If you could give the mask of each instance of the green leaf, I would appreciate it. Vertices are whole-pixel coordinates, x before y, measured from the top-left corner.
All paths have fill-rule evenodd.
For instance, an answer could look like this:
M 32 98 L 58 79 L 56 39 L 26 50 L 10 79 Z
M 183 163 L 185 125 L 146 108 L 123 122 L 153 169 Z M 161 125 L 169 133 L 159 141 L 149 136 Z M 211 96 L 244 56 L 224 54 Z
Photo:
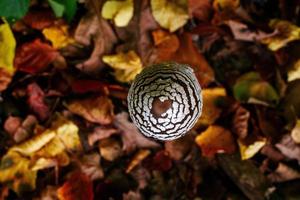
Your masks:
M 7 18 L 10 21 L 14 19 L 15 20 L 17 20 L 21 18 L 27 13 L 29 6 L 30 1 L 28 0 L 0 0 L 0 16 L 3 17 Z
M 48 2 L 56 16 L 56 17 L 60 17 L 64 16 L 69 23 L 73 18 L 76 12 L 77 6 L 77 1 L 75 0 L 48 0 Z
M 240 101 L 243 102 L 248 102 L 251 98 L 260 101 L 270 104 L 277 104 L 279 100 L 279 97 L 276 91 L 267 81 L 263 80 L 257 72 L 250 72 L 248 73 L 243 75 L 239 78 L 234 86 L 233 90 L 235 98 Z

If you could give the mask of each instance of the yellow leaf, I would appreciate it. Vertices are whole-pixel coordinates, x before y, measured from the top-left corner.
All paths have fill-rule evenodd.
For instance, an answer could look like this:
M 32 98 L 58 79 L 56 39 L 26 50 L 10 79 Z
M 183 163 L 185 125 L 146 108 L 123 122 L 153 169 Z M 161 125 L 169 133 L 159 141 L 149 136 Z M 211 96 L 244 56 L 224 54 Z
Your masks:
M 115 74 L 114 74 L 116 79 L 121 82 L 129 82 L 133 80 L 134 80 L 135 76 L 141 72 L 142 68 L 142 63 L 140 58 L 134 51 L 130 51 L 127 53 L 120 53 L 115 55 L 111 55 L 103 56 L 103 62 L 104 62 L 110 66 L 115 70 Z
M 234 10 L 239 6 L 240 2 L 239 0 L 214 0 L 213 5 L 214 9 L 218 11 L 232 11 Z
M 68 30 L 68 26 L 65 24 L 56 24 L 52 26 L 44 29 L 43 30 L 42 32 L 45 37 L 46 38 L 50 41 L 51 41 L 53 47 L 57 49 L 63 48 L 69 44 L 74 43 L 75 41 L 69 34 Z
M 109 0 L 105 2 L 102 8 L 102 17 L 106 19 L 113 19 L 116 26 L 121 27 L 127 26 L 129 22 L 133 16 L 134 11 L 133 0 L 118 1 L 114 0 Z
M 35 189 L 35 183 L 37 175 L 37 172 L 33 171 L 32 172 L 29 168 L 30 160 L 25 157 L 22 157 L 19 153 L 12 151 L 8 151 L 8 153 L 1 159 L 0 170 L 0 182 L 3 183 L 8 183 L 8 184 L 11 188 L 13 190 L 17 193 L 20 194 L 24 191 L 32 190 Z
M 159 25 L 167 29 L 171 32 L 173 32 L 185 25 L 189 17 L 188 12 L 187 1 L 185 0 L 176 0 L 172 1 L 166 0 L 151 0 L 151 7 L 154 18 L 159 24 Z
M 126 170 L 126 173 L 129 173 L 139 164 L 147 157 L 150 155 L 151 151 L 147 149 L 140 149 L 134 156 L 132 160 L 130 162 Z
M 252 157 L 257 153 L 259 152 L 262 147 L 266 144 L 266 138 L 260 138 L 260 139 L 249 145 L 245 145 L 242 141 L 238 140 L 238 144 L 240 149 L 240 152 L 242 160 L 250 159 Z
M 8 23 L 5 20 L 4 23 L 0 25 L 0 69 L 4 67 L 5 71 L 11 74 L 13 74 L 14 71 L 13 62 L 15 54 L 16 41 Z M 0 18 L 0 21 L 4 21 L 2 20 Z
M 291 135 L 292 139 L 296 142 L 294 143 L 300 144 L 300 120 L 297 120 L 297 122 L 291 133 Z
M 271 37 L 265 38 L 261 40 L 262 43 L 267 45 L 270 50 L 275 51 L 276 51 L 281 48 L 288 44 L 288 43 L 292 41 L 299 40 L 300 38 L 300 28 L 297 26 L 293 24 L 288 21 L 274 19 L 270 21 L 269 25 L 272 29 L 276 29 L 278 32 L 279 33 Z
M 203 155 L 207 157 L 209 157 L 213 156 L 217 153 L 232 153 L 234 152 L 236 148 L 235 146 L 235 142 L 231 132 L 228 130 L 220 126 L 215 125 L 211 125 L 203 132 L 197 136 L 195 140 L 196 142 L 200 147 Z
M 299 60 L 297 61 L 296 61 L 292 69 L 288 71 L 288 82 L 295 81 L 293 80 L 300 79 L 300 60 Z
M 226 92 L 224 88 L 212 88 L 210 89 L 204 89 L 202 90 L 203 100 L 203 107 L 202 114 L 195 126 L 197 127 L 201 126 L 205 126 L 213 124 L 219 117 L 222 111 L 217 105 L 218 101 L 221 100 L 226 97 Z

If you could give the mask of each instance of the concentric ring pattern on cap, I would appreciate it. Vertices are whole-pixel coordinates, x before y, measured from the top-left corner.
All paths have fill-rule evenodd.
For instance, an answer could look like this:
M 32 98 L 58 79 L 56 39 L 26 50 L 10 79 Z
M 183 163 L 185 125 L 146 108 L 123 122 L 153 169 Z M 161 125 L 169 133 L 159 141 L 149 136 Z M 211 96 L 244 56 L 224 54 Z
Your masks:
M 173 63 L 164 63 L 152 65 L 143 69 L 143 70 L 135 79 L 130 88 L 127 99 L 130 117 L 139 129 L 145 136 L 154 138 L 160 140 L 171 140 L 176 139 L 182 136 L 193 127 L 197 120 L 200 116 L 202 111 L 202 103 L 201 88 L 193 72 L 192 68 L 187 65 L 179 64 L 171 62 Z M 155 99 L 159 99 L 162 103 L 167 100 L 171 102 L 171 106 L 163 113 L 159 116 L 153 114 L 152 110 Z

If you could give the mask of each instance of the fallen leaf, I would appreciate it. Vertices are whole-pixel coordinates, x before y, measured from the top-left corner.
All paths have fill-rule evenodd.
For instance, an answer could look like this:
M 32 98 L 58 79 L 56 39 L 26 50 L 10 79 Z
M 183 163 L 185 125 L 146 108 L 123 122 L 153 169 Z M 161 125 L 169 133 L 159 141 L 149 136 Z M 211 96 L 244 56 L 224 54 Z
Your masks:
M 252 99 L 253 100 L 259 100 L 257 101 L 252 101 L 255 103 L 259 103 L 259 101 L 266 102 L 264 103 L 271 104 L 277 104 L 279 100 L 279 97 L 276 91 L 272 86 L 271 84 L 261 78 L 259 74 L 256 72 L 250 72 L 241 76 L 236 82 L 233 89 L 234 95 L 236 99 L 242 102 L 248 102 Z
M 2 157 L 0 165 L 0 182 L 3 183 L 7 184 L 10 188 L 18 194 L 20 195 L 21 193 L 35 189 L 36 185 L 37 172 L 35 171 L 30 170 L 30 160 L 25 157 L 21 156 L 19 153 L 12 151 L 8 151 L 7 154 Z
M 72 82 L 71 87 L 73 92 L 79 94 L 81 94 L 91 92 L 105 94 L 108 86 L 104 84 L 97 80 L 76 80 Z
M 83 173 L 79 171 L 75 171 L 71 175 L 67 180 L 57 191 L 58 196 L 59 200 L 72 200 L 76 199 L 81 200 L 93 200 L 94 196 L 93 189 L 93 183 L 88 176 Z
M 134 156 L 128 165 L 126 169 L 126 173 L 129 173 L 147 157 L 150 155 L 151 151 L 147 149 L 140 149 Z
M 188 14 L 187 1 L 185 0 L 177 0 L 173 1 L 161 0 L 151 0 L 151 5 L 152 13 L 155 19 L 159 24 L 162 27 L 167 29 L 171 32 L 173 32 L 185 25 L 189 17 Z
M 79 115 L 89 121 L 94 123 L 103 124 L 103 125 L 112 123 L 114 115 L 114 107 L 111 100 L 106 96 L 100 96 L 96 97 L 92 97 L 83 99 L 76 99 L 71 101 L 67 104 L 67 108 L 73 113 Z
M 239 106 L 236 111 L 233 118 L 232 125 L 233 132 L 241 139 L 243 139 L 247 137 L 248 133 L 248 125 L 250 116 L 250 112 L 248 110 L 241 106 Z
M 202 113 L 200 117 L 195 126 L 197 127 L 201 126 L 205 126 L 213 124 L 219 117 L 222 111 L 223 110 L 219 107 L 218 106 L 218 102 L 222 101 L 226 96 L 227 95 L 225 89 L 220 87 L 218 88 L 212 88 L 204 89 L 202 90 L 203 104 Z
M 159 144 L 154 141 L 147 138 L 140 133 L 138 129 L 133 123 L 129 122 L 128 117 L 129 117 L 128 113 L 124 112 L 120 113 L 115 116 L 114 124 L 119 130 L 122 138 L 123 144 L 123 150 L 127 153 L 131 152 L 137 148 L 156 148 L 160 146 Z
M 178 161 L 183 159 L 191 149 L 192 148 L 191 144 L 192 144 L 194 139 L 191 134 L 190 135 L 189 133 L 184 136 L 178 139 L 170 141 L 166 141 L 164 145 L 165 147 L 165 152 L 167 152 L 169 157 L 173 159 Z
M 295 143 L 300 144 L 300 120 L 297 120 L 295 127 L 293 128 L 291 132 L 291 136 Z
M 294 159 L 298 161 L 299 164 L 300 162 L 300 149 L 299 145 L 297 145 L 289 134 L 285 134 L 287 135 L 284 135 L 280 141 L 280 142 L 275 145 L 286 158 L 294 160 L 292 159 Z
M 32 83 L 27 86 L 28 101 L 27 99 L 27 101 L 32 111 L 36 114 L 37 114 L 40 119 L 43 120 L 47 119 L 50 113 L 50 110 L 47 104 L 44 102 L 45 94 L 42 89 L 41 89 L 37 83 Z
M 46 39 L 49 39 L 47 40 L 51 41 L 52 45 L 55 49 L 59 49 L 64 47 L 75 42 L 75 41 L 70 35 L 68 31 L 68 27 L 69 28 L 67 24 L 57 22 L 57 23 L 52 26 L 45 28 L 44 28 L 42 32 Z
M 57 193 L 57 189 L 59 189 L 55 186 L 48 185 L 45 189 L 41 190 L 43 191 L 41 192 L 39 197 L 33 198 L 33 200 L 57 200 L 58 198 Z
M 200 0 L 202 1 L 196 0 L 188 0 L 189 15 L 194 17 L 199 20 L 204 21 L 208 21 L 212 12 L 212 5 L 210 0 Z
M 2 55 L 0 58 L 0 92 L 6 89 L 11 80 L 12 77 L 14 73 L 14 68 L 13 61 L 15 56 L 15 52 L 16 42 L 13 34 L 8 23 L 1 18 L 0 19 L 0 23 L 1 21 L 0 28 L 0 55 Z
M 14 60 L 14 64 L 17 69 L 21 71 L 33 74 L 36 73 L 40 72 L 44 70 L 48 67 L 48 65 L 52 63 L 59 54 L 58 53 L 54 48 L 47 44 L 42 42 L 40 39 L 37 39 L 32 42 L 26 43 L 17 48 L 16 53 L 15 59 Z
M 25 24 L 35 29 L 41 30 L 52 25 L 54 23 L 55 19 L 55 17 L 53 13 L 50 9 L 40 8 L 37 10 L 31 10 L 24 16 L 23 20 Z
M 171 169 L 173 165 L 172 161 L 167 152 L 163 150 L 159 151 L 149 160 L 149 162 L 146 167 L 150 169 L 151 170 L 156 170 L 160 171 L 165 172 L 169 171 Z
M 256 154 L 265 146 L 267 141 L 266 138 L 258 138 L 257 140 L 250 144 L 246 144 L 242 142 L 244 141 L 238 140 L 239 150 L 240 148 L 241 159 L 244 160 L 252 158 L 255 154 Z
M 90 153 L 92 154 L 87 154 L 83 155 L 80 159 L 80 164 L 79 164 L 81 171 L 89 177 L 92 181 L 100 179 L 104 177 L 104 173 L 102 168 L 100 164 L 101 157 L 100 156 L 98 153 Z
M 235 142 L 233 137 L 230 131 L 220 126 L 215 125 L 211 125 L 203 132 L 198 135 L 195 140 L 196 142 L 200 147 L 203 154 L 203 156 L 209 157 L 213 156 L 217 153 L 231 153 L 235 152 L 236 148 Z
M 266 38 L 262 40 L 261 39 L 261 43 L 266 44 L 270 50 L 275 51 L 276 51 L 285 46 L 289 43 L 293 41 L 298 40 L 300 39 L 300 28 L 297 26 L 288 21 L 276 19 L 274 19 L 269 22 L 269 27 L 278 31 L 278 34 L 274 35 L 274 36 Z
M 128 193 L 124 193 L 123 196 L 123 200 L 138 200 L 142 199 L 142 196 L 140 192 L 129 191 Z
M 112 135 L 117 133 L 118 131 L 117 129 L 113 128 L 100 127 L 96 127 L 93 132 L 88 135 L 88 143 L 91 147 L 92 146 L 98 141 L 103 139 L 108 138 Z
M 112 161 L 116 160 L 116 159 L 122 155 L 122 149 L 121 145 L 116 139 L 112 138 L 105 138 L 107 139 L 100 140 L 99 145 L 99 150 L 101 155 L 105 160 Z
M 114 22 L 116 26 L 121 27 L 127 26 L 130 21 L 132 18 L 134 13 L 134 9 L 133 0 L 118 1 L 114 0 L 109 0 L 105 2 L 102 8 L 102 17 L 105 19 L 113 19 Z
M 300 79 L 300 59 L 294 63 L 292 67 L 288 72 L 288 82 L 295 81 L 293 80 Z
M 99 73 L 104 66 L 104 64 L 101 59 L 103 55 L 111 52 L 114 46 L 118 42 L 115 34 L 111 27 L 107 21 L 101 18 L 100 20 L 96 14 L 88 12 L 85 16 L 84 15 L 81 19 L 75 31 L 74 37 L 77 42 L 87 47 L 93 45 L 94 45 L 93 51 L 88 59 L 84 61 L 77 64 L 76 67 L 84 72 L 93 74 L 95 73 Z
M 279 164 L 275 171 L 271 173 L 267 176 L 269 180 L 276 183 L 281 182 L 290 181 L 295 179 L 299 179 L 300 178 L 300 174 L 297 170 L 293 169 L 286 165 L 282 163 L 279 163 Z
M 133 51 L 130 51 L 126 53 L 121 53 L 114 55 L 107 55 L 102 58 L 105 63 L 112 67 L 115 71 L 114 75 L 117 80 L 121 82 L 129 82 L 133 80 L 134 80 L 135 76 L 141 72 L 142 70 L 142 64 L 139 56 Z

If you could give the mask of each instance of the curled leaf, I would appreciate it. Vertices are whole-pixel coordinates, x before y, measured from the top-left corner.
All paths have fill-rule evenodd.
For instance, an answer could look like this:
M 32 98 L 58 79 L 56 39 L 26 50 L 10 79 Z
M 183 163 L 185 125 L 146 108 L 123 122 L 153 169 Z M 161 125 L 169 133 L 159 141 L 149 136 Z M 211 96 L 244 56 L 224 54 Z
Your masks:
M 128 53 L 121 53 L 114 55 L 109 55 L 103 56 L 103 62 L 104 62 L 110 66 L 115 70 L 115 74 L 114 74 L 117 80 L 121 82 L 129 82 L 133 80 L 134 80 L 135 76 L 140 73 L 142 69 L 142 65 L 140 57 L 133 51 L 129 51 Z
M 188 14 L 187 1 L 185 0 L 177 0 L 173 1 L 163 0 L 151 0 L 151 5 L 152 13 L 155 19 L 159 24 L 162 27 L 167 29 L 171 32 L 173 32 L 185 25 L 189 17 Z
M 129 173 L 138 165 L 148 156 L 150 155 L 151 151 L 146 149 L 142 149 L 138 151 L 134 156 L 127 167 L 126 172 L 127 173 Z
M 113 19 L 116 26 L 121 27 L 127 26 L 133 16 L 134 11 L 133 0 L 118 1 L 114 0 L 109 0 L 105 2 L 102 8 L 102 17 L 106 19 Z
M 252 157 L 262 149 L 265 145 L 267 141 L 266 138 L 260 138 L 256 141 L 255 141 L 251 144 L 246 144 L 244 143 L 240 140 L 238 140 L 238 143 L 240 150 L 242 160 L 250 159 Z

